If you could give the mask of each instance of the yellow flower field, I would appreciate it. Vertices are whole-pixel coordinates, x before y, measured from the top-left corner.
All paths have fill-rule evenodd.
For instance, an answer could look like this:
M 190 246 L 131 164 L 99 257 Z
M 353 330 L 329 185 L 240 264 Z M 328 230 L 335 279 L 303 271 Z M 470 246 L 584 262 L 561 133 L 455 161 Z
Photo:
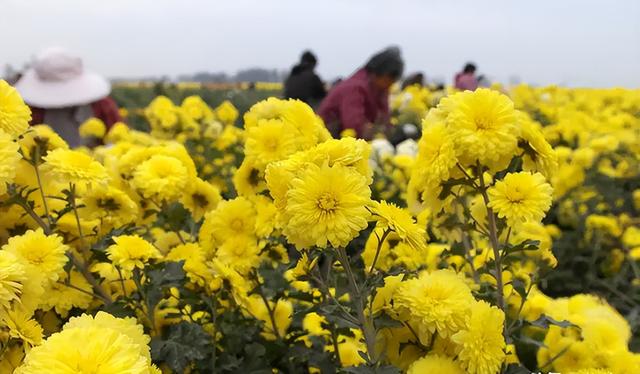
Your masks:
M 411 121 L 419 125 L 420 138 L 392 146 L 382 135 L 370 142 L 347 136 L 334 140 L 314 111 L 301 101 L 268 98 L 242 114 L 228 101 L 213 109 L 197 95 L 176 103 L 161 95 L 142 111 L 150 132 L 137 131 L 120 122 L 108 129 L 99 119 L 88 120 L 78 130 L 97 147 L 71 149 L 46 123 L 29 127 L 30 111 L 14 88 L 0 80 L 0 373 L 36 374 L 47 373 L 402 373 L 482 374 L 542 372 L 640 374 L 640 90 L 516 86 L 459 92 L 411 86 L 393 93 L 390 101 L 397 126 Z

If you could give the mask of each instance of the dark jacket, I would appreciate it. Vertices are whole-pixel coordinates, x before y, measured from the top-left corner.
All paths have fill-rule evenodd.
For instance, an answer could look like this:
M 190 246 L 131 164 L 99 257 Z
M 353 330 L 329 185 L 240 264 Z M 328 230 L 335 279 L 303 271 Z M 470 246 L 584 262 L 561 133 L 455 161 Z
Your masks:
M 326 90 L 323 83 L 317 74 L 313 71 L 313 67 L 298 64 L 293 68 L 289 77 L 285 80 L 284 89 L 284 97 L 287 98 L 298 99 L 305 102 L 315 108 L 326 95 Z

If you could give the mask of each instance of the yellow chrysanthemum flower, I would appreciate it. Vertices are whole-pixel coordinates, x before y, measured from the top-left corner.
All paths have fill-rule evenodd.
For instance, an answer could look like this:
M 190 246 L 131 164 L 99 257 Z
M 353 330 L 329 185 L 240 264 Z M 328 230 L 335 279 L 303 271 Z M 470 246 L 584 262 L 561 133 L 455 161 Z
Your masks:
M 22 156 L 18 153 L 19 147 L 18 143 L 14 142 L 11 136 L 0 129 L 0 195 L 3 195 L 6 191 L 6 184 L 13 182 L 16 173 L 16 169 Z
M 108 181 L 109 177 L 104 166 L 85 153 L 78 151 L 57 148 L 47 154 L 44 158 L 45 162 L 44 166 L 51 176 L 57 180 L 66 184 L 71 183 L 81 187 L 93 184 L 100 184 L 105 185 Z
M 558 162 L 556 154 L 551 146 L 544 137 L 541 131 L 529 120 L 525 120 L 520 123 L 521 139 L 518 146 L 523 150 L 523 168 L 525 171 L 538 172 L 542 173 L 548 181 L 551 179 L 557 170 L 558 166 Z
M 310 160 L 313 160 L 319 167 L 326 161 L 329 166 L 339 165 L 353 168 L 366 178 L 368 184 L 372 183 L 372 178 L 373 172 L 369 163 L 369 158 L 371 151 L 371 145 L 362 139 L 348 138 L 343 139 L 331 139 L 317 145 L 310 154 Z
M 105 143 L 116 143 L 120 141 L 125 140 L 129 132 L 129 128 L 125 123 L 121 122 L 115 122 L 109 130 L 106 135 L 104 139 Z
M 423 250 L 426 246 L 426 234 L 425 229 L 417 225 L 409 212 L 404 209 L 398 207 L 392 203 L 387 203 L 385 200 L 380 202 L 374 202 L 372 212 L 377 221 L 376 227 L 383 230 L 390 230 L 396 233 L 400 239 L 410 245 L 414 250 Z
M 221 244 L 214 257 L 220 261 L 220 262 L 229 266 L 241 274 L 247 274 L 251 269 L 255 268 L 259 265 L 260 261 L 259 255 L 260 251 L 255 237 L 240 235 L 241 236 L 230 237 Z
M 9 239 L 8 243 L 3 246 L 2 250 L 12 254 L 24 265 L 27 272 L 34 271 L 50 281 L 56 281 L 68 259 L 66 253 L 68 246 L 63 243 L 63 239 L 59 236 L 54 234 L 50 235 L 45 235 L 42 229 L 38 228 L 37 230 L 29 230 L 24 234 L 19 236 L 15 236 Z
M 233 184 L 239 196 L 251 196 L 259 194 L 267 190 L 267 184 L 265 181 L 265 176 L 263 171 L 254 164 L 254 162 L 249 159 L 245 158 L 233 177 Z
M 30 347 L 38 345 L 42 342 L 43 334 L 43 330 L 38 322 L 31 318 L 31 313 L 28 313 L 19 307 L 18 307 L 0 312 L 0 320 L 9 330 L 9 336 L 15 338 L 22 340 L 26 350 Z
M 488 206 L 494 210 L 500 218 L 506 218 L 509 226 L 515 226 L 519 223 L 529 221 L 540 222 L 552 204 L 553 189 L 550 184 L 546 181 L 543 175 L 539 173 L 520 172 L 507 174 L 503 180 L 496 182 L 494 186 L 490 187 L 487 191 L 490 199 Z
M 263 322 L 263 329 L 262 336 L 267 340 L 276 340 L 276 337 L 283 337 L 292 322 L 293 312 L 293 305 L 289 300 L 280 299 L 275 303 L 269 301 L 269 307 L 272 311 L 273 315 L 273 322 L 264 300 L 258 296 L 254 295 L 247 298 L 244 304 L 245 312 L 249 315 Z
M 117 266 L 127 271 L 132 271 L 136 268 L 143 269 L 148 261 L 160 257 L 160 253 L 157 248 L 147 241 L 136 235 L 120 235 L 112 238 L 116 242 L 107 248 L 107 254 L 109 259 Z
M 205 264 L 206 262 L 206 258 L 205 253 L 198 243 L 188 243 L 184 244 L 181 244 L 171 249 L 169 253 L 165 256 L 164 260 L 169 261 L 178 261 L 183 260 L 184 262 L 183 268 L 191 282 L 204 286 L 213 279 L 213 274 Z
M 17 91 L 4 80 L 0 80 L 0 129 L 14 138 L 16 138 L 22 134 L 28 129 L 31 118 L 31 111 Z
M 264 169 L 270 162 L 282 160 L 298 150 L 295 140 L 293 129 L 286 125 L 283 121 L 275 119 L 269 120 L 259 120 L 256 126 L 249 128 L 246 134 L 247 136 L 244 151 L 246 157 L 252 160 L 257 167 Z
M 124 192 L 119 189 L 112 186 L 108 186 L 104 188 L 95 188 L 88 191 L 83 195 L 82 200 L 84 206 L 81 210 L 82 214 L 86 214 L 85 218 L 92 219 L 101 219 L 103 223 L 109 224 L 116 227 L 133 222 L 138 218 L 139 213 L 137 204 Z
M 24 267 L 17 259 L 15 256 L 5 251 L 0 251 L 0 308 L 9 308 L 12 302 L 19 300 L 22 293 L 23 283 L 26 279 L 26 275 Z
M 327 322 L 325 317 L 315 312 L 310 312 L 305 315 L 302 322 L 302 326 L 305 331 L 310 335 L 317 336 L 329 336 L 331 332 L 322 327 L 322 324 Z
M 255 232 L 255 223 L 256 215 L 251 201 L 242 197 L 234 198 L 236 199 L 221 202 L 216 209 L 207 213 L 199 234 L 199 241 L 201 245 L 208 253 L 213 252 L 216 248 L 227 240 L 240 236 L 249 237 L 253 236 Z
M 505 316 L 501 310 L 483 301 L 478 301 L 472 305 L 468 326 L 463 330 L 453 335 L 452 340 L 459 345 L 458 359 L 469 374 L 494 374 L 498 372 L 506 356 L 505 352 L 506 344 L 504 340 L 503 333 Z
M 95 327 L 112 329 L 128 337 L 139 346 L 140 354 L 150 360 L 150 354 L 148 345 L 150 341 L 150 337 L 144 333 L 143 327 L 139 324 L 135 318 L 128 317 L 122 318 L 117 318 L 110 314 L 100 311 L 94 316 L 84 314 L 78 317 L 73 317 L 64 325 L 63 330 L 67 331 L 71 329 L 81 329 Z
M 449 357 L 437 355 L 438 354 L 430 354 L 414 362 L 407 371 L 407 374 L 424 374 L 428 373 L 449 374 L 463 374 L 465 373 L 458 363 Z
M 452 136 L 450 132 L 443 123 L 437 123 L 426 126 L 428 122 L 425 122 L 425 127 L 421 138 L 418 144 L 418 154 L 416 162 L 419 167 L 414 168 L 412 178 L 420 177 L 439 182 L 449 179 L 451 170 L 456 166 L 457 159 Z
M 195 221 L 199 221 L 208 212 L 216 208 L 218 204 L 222 199 L 220 194 L 220 190 L 215 186 L 197 177 L 196 179 L 186 185 L 186 190 L 180 201 L 191 213 Z
M 273 200 L 263 195 L 255 195 L 250 198 L 254 204 L 256 211 L 256 222 L 255 227 L 256 235 L 261 238 L 265 238 L 271 235 L 278 226 L 277 223 L 277 214 L 278 212 Z
M 36 374 L 47 373 L 52 374 L 83 373 L 108 374 L 117 373 L 140 374 L 149 374 L 150 365 L 146 357 L 140 354 L 139 345 L 132 339 L 119 331 L 109 328 L 95 327 L 87 328 L 71 328 L 52 335 L 41 345 L 32 349 L 26 357 L 23 365 L 16 372 L 20 374 Z
M 423 273 L 419 277 L 402 282 L 394 294 L 394 306 L 400 317 L 404 320 L 412 322 L 418 326 L 420 338 L 425 340 L 436 332 L 443 337 L 448 337 L 464 328 L 468 314 L 474 301 L 470 288 L 460 276 L 451 270 L 438 270 L 431 273 Z
M 180 160 L 173 157 L 162 155 L 155 155 L 150 158 L 137 167 L 133 173 L 132 185 L 141 192 L 144 197 L 168 201 L 172 201 L 177 199 L 183 194 L 188 178 L 188 174 L 187 170 Z
M 217 107 L 214 110 L 215 115 L 218 120 L 225 124 L 234 124 L 239 115 L 239 113 L 235 106 L 228 100 L 225 100 Z
M 192 119 L 197 121 L 202 120 L 206 122 L 213 120 L 213 112 L 209 106 L 200 96 L 193 95 L 185 98 L 181 104 L 181 108 L 184 113 Z
M 40 308 L 46 311 L 53 309 L 61 316 L 66 316 L 72 308 L 77 307 L 86 310 L 90 305 L 93 300 L 92 293 L 92 287 L 80 273 L 76 271 L 70 271 L 68 281 L 72 288 L 60 280 L 52 285 L 43 296 L 40 302 Z M 61 276 L 66 278 L 66 275 Z
M 83 138 L 103 138 L 106 132 L 106 127 L 103 121 L 97 118 L 91 118 L 81 124 L 78 129 L 79 135 Z
M 27 132 L 18 140 L 24 159 L 40 162 L 42 157 L 43 157 L 49 152 L 58 148 L 68 149 L 69 147 L 67 143 L 49 126 L 41 124 L 42 125 L 31 126 Z M 36 161 L 32 159 L 36 156 L 36 145 L 38 148 L 37 152 L 39 157 Z
M 506 157 L 511 158 L 515 153 L 517 142 L 516 112 L 512 102 L 507 96 L 496 91 L 481 88 L 477 90 L 460 92 L 442 100 L 444 106 L 449 104 L 452 108 L 446 119 L 447 126 L 451 132 L 451 136 L 455 143 L 459 158 L 464 166 L 475 165 L 477 161 L 486 166 L 490 166 Z
M 292 181 L 292 187 L 287 193 L 287 204 L 285 210 L 289 221 L 283 231 L 288 240 L 294 244 L 300 249 L 314 245 L 325 248 L 329 244 L 335 247 L 345 246 L 365 228 L 370 214 L 366 207 L 371 203 L 370 198 L 371 192 L 364 177 L 353 169 L 339 165 L 319 167 L 313 164 L 297 178 Z

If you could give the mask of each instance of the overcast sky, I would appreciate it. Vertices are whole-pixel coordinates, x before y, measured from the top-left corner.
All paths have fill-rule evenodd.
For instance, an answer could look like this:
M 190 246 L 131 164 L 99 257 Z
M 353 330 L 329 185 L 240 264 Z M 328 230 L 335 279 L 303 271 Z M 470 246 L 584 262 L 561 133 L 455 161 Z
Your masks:
M 476 62 L 480 71 L 496 80 L 507 82 L 515 76 L 526 82 L 541 84 L 555 83 L 576 86 L 617 86 L 640 87 L 640 0 L 483 0 L 448 1 L 390 0 L 254 0 L 105 0 L 0 0 L 0 67 L 7 63 L 19 67 L 41 48 L 53 45 L 64 46 L 83 55 L 86 66 L 110 77 L 129 77 L 214 71 L 234 72 L 246 67 L 289 69 L 304 48 L 311 48 L 319 57 L 319 73 L 327 79 L 350 74 L 378 49 L 393 44 L 401 46 L 408 72 L 424 71 L 428 77 L 449 80 L 467 59 Z

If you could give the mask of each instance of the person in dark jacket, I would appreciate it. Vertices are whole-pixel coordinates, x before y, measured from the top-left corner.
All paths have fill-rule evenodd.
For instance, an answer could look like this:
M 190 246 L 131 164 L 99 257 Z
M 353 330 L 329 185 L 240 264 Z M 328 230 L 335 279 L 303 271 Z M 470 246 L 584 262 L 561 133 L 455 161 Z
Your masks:
M 324 120 L 326 126 L 334 137 L 339 137 L 344 130 L 350 129 L 355 131 L 357 137 L 369 140 L 378 132 L 389 130 L 389 106 L 388 99 L 390 86 L 402 76 L 404 68 L 404 63 L 399 48 L 395 47 L 390 47 L 372 56 L 368 62 L 354 74 L 333 87 L 327 96 L 322 102 L 317 114 Z
M 299 63 L 293 67 L 290 74 L 285 81 L 284 86 L 284 98 L 298 99 L 305 102 L 315 108 L 326 95 L 326 90 L 323 82 L 314 70 L 317 65 L 317 58 L 311 51 L 305 51 L 302 55 Z

